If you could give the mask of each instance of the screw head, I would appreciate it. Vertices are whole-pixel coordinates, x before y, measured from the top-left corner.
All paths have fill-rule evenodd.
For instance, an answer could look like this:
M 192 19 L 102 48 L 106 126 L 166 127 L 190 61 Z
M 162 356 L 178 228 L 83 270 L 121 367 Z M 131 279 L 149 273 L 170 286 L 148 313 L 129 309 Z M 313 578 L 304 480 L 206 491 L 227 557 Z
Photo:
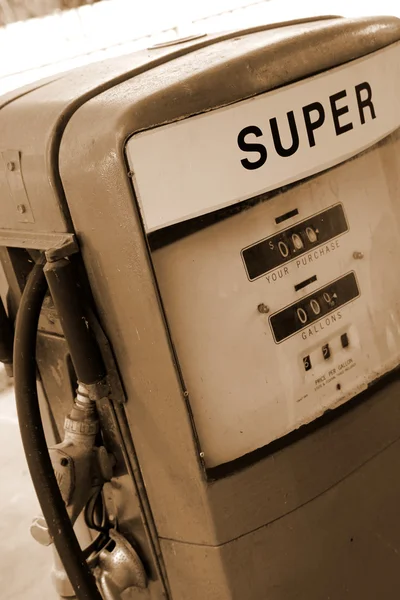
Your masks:
M 11 161 L 7 162 L 7 169 L 10 171 L 14 171 L 15 169 L 15 163 Z
M 25 205 L 21 204 L 17 206 L 17 210 L 20 214 L 24 214 L 26 212 L 26 208 Z
M 353 258 L 356 259 L 360 259 L 364 258 L 364 256 L 363 252 L 358 251 L 354 251 L 356 252 L 353 252 Z
M 266 314 L 270 312 L 270 311 L 269 307 L 264 304 L 265 303 L 260 303 L 257 308 L 260 313 L 262 314 Z

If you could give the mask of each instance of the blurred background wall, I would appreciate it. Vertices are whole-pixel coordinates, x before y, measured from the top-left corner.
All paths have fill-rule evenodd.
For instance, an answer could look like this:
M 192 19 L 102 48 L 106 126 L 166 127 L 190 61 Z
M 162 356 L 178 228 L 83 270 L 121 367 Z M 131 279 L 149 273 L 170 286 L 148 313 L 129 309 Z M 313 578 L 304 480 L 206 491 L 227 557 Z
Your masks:
M 345 16 L 388 14 L 400 16 L 400 0 L 270 0 L 46 0 L 0 0 L 0 94 L 40 78 L 108 57 L 124 54 L 162 42 L 193 34 L 248 27 L 262 23 L 270 23 L 323 14 L 339 14 Z

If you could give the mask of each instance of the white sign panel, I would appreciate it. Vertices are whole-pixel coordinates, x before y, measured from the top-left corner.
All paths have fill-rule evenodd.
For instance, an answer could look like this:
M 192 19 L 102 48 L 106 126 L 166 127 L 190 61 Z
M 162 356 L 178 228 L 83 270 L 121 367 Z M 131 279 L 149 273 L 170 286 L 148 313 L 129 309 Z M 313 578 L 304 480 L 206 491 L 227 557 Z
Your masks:
M 137 134 L 128 141 L 126 149 L 129 165 L 134 174 L 133 180 L 147 233 L 198 216 L 280 187 L 324 170 L 348 159 L 385 137 L 400 126 L 400 44 L 396 43 L 384 49 L 313 77 L 232 105 Z

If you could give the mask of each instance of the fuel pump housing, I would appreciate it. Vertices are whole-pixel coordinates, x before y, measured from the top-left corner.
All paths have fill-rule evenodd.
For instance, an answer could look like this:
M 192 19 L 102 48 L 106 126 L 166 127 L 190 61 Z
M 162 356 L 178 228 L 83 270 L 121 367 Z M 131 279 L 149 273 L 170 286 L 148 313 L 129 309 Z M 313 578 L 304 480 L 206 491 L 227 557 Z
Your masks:
M 10 322 L 15 320 L 33 266 L 38 279 L 42 265 L 51 293 L 43 291 L 36 346 L 37 382 L 44 429 L 68 515 L 95 508 L 101 490 L 102 505 L 96 531 L 106 539 L 87 564 L 103 597 L 184 600 L 322 600 L 394 598 L 400 594 L 398 569 L 400 483 L 396 475 L 400 465 L 400 301 L 396 266 L 400 252 L 400 20 L 390 17 L 350 19 L 328 16 L 182 40 L 61 74 L 4 96 L 0 101 L 0 255 L 4 276 L 1 334 L 10 348 Z M 73 486 L 59 468 L 83 461 L 79 442 L 86 433 L 85 475 L 79 479 L 79 503 L 68 509 Z M 90 526 L 87 541 L 80 546 L 94 544 Z M 70 589 L 63 579 L 57 592 Z M 9 365 L 11 351 L 1 353 Z

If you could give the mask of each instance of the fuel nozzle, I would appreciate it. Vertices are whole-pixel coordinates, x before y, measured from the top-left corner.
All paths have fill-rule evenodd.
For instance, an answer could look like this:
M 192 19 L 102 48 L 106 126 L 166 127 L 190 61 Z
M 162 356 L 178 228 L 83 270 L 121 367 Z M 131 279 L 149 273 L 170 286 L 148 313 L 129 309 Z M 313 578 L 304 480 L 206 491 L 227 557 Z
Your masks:
M 80 382 L 74 404 L 64 423 L 64 438 L 62 442 L 49 448 L 49 453 L 63 499 L 72 523 L 76 520 L 95 490 L 111 479 L 114 462 L 114 457 L 108 453 L 104 447 L 95 445 L 99 426 L 94 395 L 105 392 L 104 385 L 99 391 L 97 386 L 86 386 Z
M 99 429 L 99 424 L 95 401 L 109 392 L 105 381 L 100 384 L 89 386 L 79 383 L 74 405 L 64 421 L 64 438 L 62 442 L 49 448 L 49 454 L 63 500 L 73 526 L 93 496 L 101 492 L 103 484 L 111 479 L 115 462 L 113 455 L 109 454 L 104 446 L 96 446 L 96 440 Z M 62 597 L 70 597 L 72 589 L 57 553 L 54 548 L 55 555 L 52 576 L 53 582 L 58 594 Z M 42 545 L 52 545 L 52 539 L 45 521 L 41 516 L 33 521 L 31 528 L 31 534 Z
M 49 448 L 49 452 L 62 497 L 66 505 L 68 514 L 73 525 L 96 491 L 100 492 L 103 484 L 111 479 L 113 473 L 114 457 L 102 446 L 95 445 L 97 435 L 99 428 L 95 402 L 107 389 L 104 385 L 86 386 L 80 383 L 74 404 L 64 423 L 65 438 L 61 443 Z M 97 551 L 94 572 L 104 600 L 118 600 L 122 592 L 129 587 L 144 588 L 148 585 L 144 567 L 136 551 L 123 535 L 113 529 L 106 528 L 106 538 L 107 542 L 101 551 Z M 70 597 L 72 589 L 58 556 L 55 551 L 52 579 L 58 594 L 65 598 Z M 43 545 L 50 545 L 52 541 L 46 522 L 40 517 L 35 519 L 31 527 L 31 533 L 36 540 Z M 109 542 L 114 546 L 109 549 Z
M 99 426 L 96 409 L 96 401 L 108 396 L 109 392 L 106 376 L 106 370 L 98 343 L 90 324 L 88 300 L 78 276 L 76 263 L 68 258 L 60 258 L 47 262 L 44 271 L 52 298 L 60 320 L 69 351 L 79 383 L 74 405 L 64 422 L 64 441 L 49 449 L 50 456 L 62 496 L 66 504 L 68 513 L 73 523 L 93 493 L 93 488 L 101 485 L 111 477 L 112 471 L 105 447 L 98 448 L 95 444 Z

